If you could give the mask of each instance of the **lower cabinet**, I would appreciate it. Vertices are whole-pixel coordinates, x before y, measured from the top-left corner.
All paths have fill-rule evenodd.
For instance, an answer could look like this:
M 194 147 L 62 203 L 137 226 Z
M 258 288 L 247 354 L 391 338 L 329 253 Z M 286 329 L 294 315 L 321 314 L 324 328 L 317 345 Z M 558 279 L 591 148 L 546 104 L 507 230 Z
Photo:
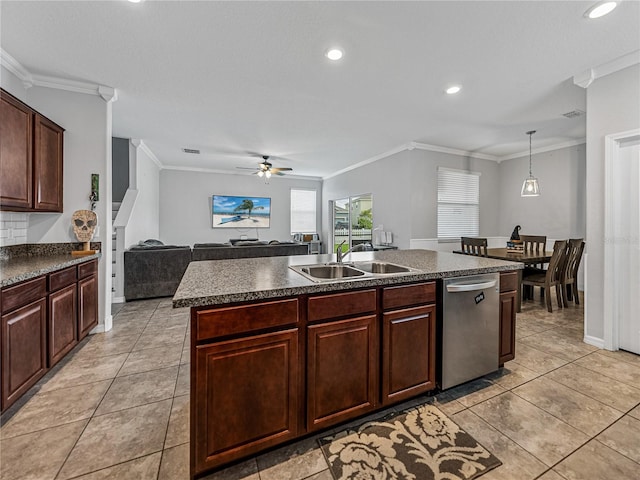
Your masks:
M 47 309 L 46 298 L 41 298 L 2 316 L 2 411 L 13 403 L 33 385 L 37 382 L 46 370 L 46 333 Z M 7 297 L 3 294 L 3 300 Z
M 74 283 L 66 287 L 49 295 L 48 300 L 49 313 L 48 318 L 48 355 L 49 367 L 53 366 L 60 360 L 78 343 L 77 322 L 77 306 L 76 284 Z
M 373 409 L 377 406 L 378 367 L 379 363 L 376 336 L 376 314 L 308 326 L 307 332 L 307 427 L 309 431 L 320 429 L 360 415 Z
M 382 368 L 382 398 L 383 404 L 395 403 L 434 389 L 435 385 L 435 336 L 436 330 L 435 305 L 430 305 L 383 313 Z
M 298 436 L 298 400 L 301 379 L 298 360 L 298 328 L 195 347 L 195 393 L 192 385 L 192 445 L 195 450 L 195 471 L 202 471 L 259 451 Z
M 98 325 L 98 286 L 97 275 L 94 274 L 86 278 L 79 280 L 77 285 L 78 295 L 78 340 L 83 339 L 94 327 Z
M 0 407 L 3 412 L 41 378 L 47 371 L 64 357 L 93 328 L 98 324 L 98 301 L 97 260 L 91 260 L 75 266 L 68 267 L 18 284 L 3 288 L 1 292 L 0 369 L 1 386 Z
M 500 295 L 499 299 L 500 305 L 499 311 L 500 317 L 499 361 L 501 367 L 505 362 L 515 359 L 515 353 L 516 315 L 517 308 L 518 286 L 518 272 L 506 272 L 500 274 Z

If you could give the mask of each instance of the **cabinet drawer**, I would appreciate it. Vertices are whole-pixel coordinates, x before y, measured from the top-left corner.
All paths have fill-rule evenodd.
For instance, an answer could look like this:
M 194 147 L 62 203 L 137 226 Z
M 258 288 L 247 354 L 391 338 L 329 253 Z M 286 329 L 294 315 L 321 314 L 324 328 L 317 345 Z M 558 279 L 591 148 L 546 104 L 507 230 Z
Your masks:
M 69 285 L 76 281 L 76 267 L 74 266 L 49 274 L 49 292 L 53 292 Z
M 80 279 L 91 275 L 97 272 L 97 260 L 92 260 L 92 261 L 81 264 L 77 266 L 78 276 L 77 278 Z
M 515 272 L 504 272 L 500 274 L 500 293 L 511 291 L 514 291 L 518 289 L 518 273 L 514 271 Z
M 46 276 L 42 276 L 35 279 L 22 283 L 18 285 L 5 288 L 2 292 L 2 313 L 5 313 L 30 303 L 46 296 Z
M 436 286 L 434 282 L 423 283 L 393 287 L 387 287 L 383 288 L 382 299 L 383 309 L 387 309 L 411 306 L 413 305 L 434 303 L 436 299 Z
M 213 338 L 246 333 L 269 328 L 287 325 L 295 325 L 298 321 L 298 300 L 294 298 L 285 300 L 261 303 L 253 305 L 243 305 L 195 311 L 197 324 L 196 337 L 197 341 Z
M 369 290 L 341 293 L 312 297 L 308 298 L 308 321 L 315 321 L 338 317 L 351 316 L 376 311 L 376 292 L 373 288 Z

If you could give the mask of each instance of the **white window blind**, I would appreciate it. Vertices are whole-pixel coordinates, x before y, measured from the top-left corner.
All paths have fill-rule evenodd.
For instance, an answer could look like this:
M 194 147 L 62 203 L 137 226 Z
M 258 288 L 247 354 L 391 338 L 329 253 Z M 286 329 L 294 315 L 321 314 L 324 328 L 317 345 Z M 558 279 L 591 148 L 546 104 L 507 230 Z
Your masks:
M 458 239 L 463 236 L 478 236 L 479 232 L 479 181 L 480 173 L 438 167 L 438 240 L 445 240 Z
M 317 226 L 316 217 L 316 190 L 305 190 L 291 189 L 291 234 L 300 233 L 316 233 Z

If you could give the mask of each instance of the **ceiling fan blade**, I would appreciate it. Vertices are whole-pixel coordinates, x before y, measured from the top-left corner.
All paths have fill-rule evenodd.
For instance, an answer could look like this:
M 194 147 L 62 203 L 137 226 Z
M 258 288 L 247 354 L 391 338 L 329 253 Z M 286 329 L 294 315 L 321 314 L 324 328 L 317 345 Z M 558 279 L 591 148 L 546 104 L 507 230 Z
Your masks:
M 254 170 L 258 170 L 254 167 L 236 167 L 237 169 Z
M 281 167 L 283 168 L 278 167 L 276 168 L 271 168 L 271 171 L 274 173 L 276 173 L 284 171 L 292 171 L 293 169 L 289 167 Z

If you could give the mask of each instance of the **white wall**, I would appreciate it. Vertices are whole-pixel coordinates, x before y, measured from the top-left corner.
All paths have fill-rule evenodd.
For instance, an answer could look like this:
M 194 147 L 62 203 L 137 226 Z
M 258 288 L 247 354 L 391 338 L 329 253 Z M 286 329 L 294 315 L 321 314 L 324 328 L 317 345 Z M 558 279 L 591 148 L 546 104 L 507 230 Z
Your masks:
M 142 240 L 153 238 L 158 239 L 160 235 L 159 225 L 160 221 L 159 209 L 160 189 L 160 168 L 151 158 L 144 149 L 139 147 L 134 149 L 130 162 L 135 163 L 135 184 L 129 187 L 138 191 L 138 193 L 125 232 L 125 247 L 128 248 Z
M 587 88 L 587 151 L 586 186 L 587 226 L 586 230 L 587 276 L 586 319 L 585 336 L 601 340 L 604 336 L 604 305 L 603 292 L 604 282 L 609 280 L 604 278 L 604 242 L 605 203 L 604 192 L 605 171 L 604 140 L 606 135 L 627 131 L 640 128 L 640 65 L 635 65 L 598 79 Z
M 498 163 L 492 161 L 418 149 L 403 151 L 386 158 L 325 180 L 323 186 L 323 226 L 329 235 L 331 230 L 331 219 L 328 207 L 329 201 L 359 194 L 371 193 L 373 197 L 373 219 L 374 226 L 382 224 L 385 230 L 394 232 L 394 244 L 403 249 L 410 248 L 412 240 L 437 239 L 437 170 L 439 166 L 480 172 L 480 235 L 489 237 L 498 234 L 499 198 L 497 194 L 499 187 Z
M 110 296 L 111 282 L 110 268 L 111 258 L 111 187 L 109 178 L 111 173 L 111 104 L 97 96 L 41 87 L 24 88 L 21 82 L 3 67 L 1 79 L 3 88 L 64 128 L 64 166 L 63 213 L 29 213 L 28 218 L 27 243 L 48 243 L 77 242 L 70 222 L 74 210 L 90 208 L 89 198 L 91 183 L 91 173 L 100 174 L 100 200 L 97 204 L 96 212 L 98 216 L 99 231 L 93 240 L 102 242 L 102 257 L 99 262 L 99 313 L 100 323 L 111 322 L 110 304 L 104 300 Z
M 383 224 L 384 230 L 393 232 L 394 244 L 408 249 L 411 230 L 411 191 L 409 187 L 410 179 L 410 156 L 408 151 L 403 151 L 391 156 L 327 179 L 323 183 L 322 225 L 324 233 L 323 240 L 326 245 L 329 240 L 332 230 L 329 201 L 364 194 L 372 194 L 373 227 Z
M 320 217 L 321 199 L 321 180 L 305 180 L 288 177 L 271 177 L 269 185 L 255 175 L 238 175 L 162 169 L 160 173 L 160 228 L 159 239 L 166 244 L 191 245 L 195 243 L 226 242 L 231 238 L 238 238 L 242 235 L 263 240 L 290 240 L 290 188 L 317 189 L 318 215 Z M 243 195 L 271 197 L 271 221 L 269 229 L 212 228 L 211 207 L 211 198 L 213 194 L 242 196 Z M 318 232 L 321 224 L 318 220 Z
M 510 236 L 516 224 L 522 227 L 520 234 L 545 235 L 550 239 L 584 238 L 586 233 L 585 186 L 586 176 L 586 144 L 574 146 L 532 155 L 532 173 L 540 182 L 541 193 L 540 197 L 520 197 L 523 180 L 528 177 L 529 161 L 528 156 L 502 162 L 499 169 L 500 181 L 500 196 L 499 235 Z

